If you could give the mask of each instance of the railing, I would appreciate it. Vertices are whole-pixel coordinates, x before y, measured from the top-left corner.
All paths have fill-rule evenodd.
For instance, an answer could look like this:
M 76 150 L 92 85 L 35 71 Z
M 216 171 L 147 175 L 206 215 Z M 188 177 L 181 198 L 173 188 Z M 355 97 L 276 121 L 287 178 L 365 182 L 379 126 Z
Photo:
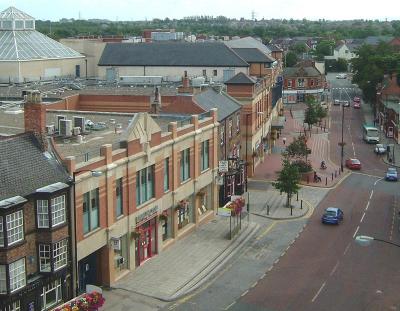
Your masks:
M 76 160 L 76 163 L 87 162 L 95 158 L 100 156 L 100 148 L 95 148 L 97 149 L 93 149 L 84 153 L 79 154 L 75 156 Z
M 191 123 L 191 117 L 192 116 L 188 117 L 182 119 L 178 121 L 177 122 L 177 127 L 180 128 L 178 127 L 183 127 L 187 125 L 190 125 Z

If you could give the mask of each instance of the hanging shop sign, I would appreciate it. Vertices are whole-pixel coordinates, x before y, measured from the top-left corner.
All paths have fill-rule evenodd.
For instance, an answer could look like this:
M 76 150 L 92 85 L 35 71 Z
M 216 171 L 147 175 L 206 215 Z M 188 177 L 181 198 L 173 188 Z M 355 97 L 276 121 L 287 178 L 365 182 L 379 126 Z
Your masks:
M 223 173 L 228 172 L 229 168 L 229 162 L 225 160 L 221 160 L 220 159 L 218 168 L 220 173 Z

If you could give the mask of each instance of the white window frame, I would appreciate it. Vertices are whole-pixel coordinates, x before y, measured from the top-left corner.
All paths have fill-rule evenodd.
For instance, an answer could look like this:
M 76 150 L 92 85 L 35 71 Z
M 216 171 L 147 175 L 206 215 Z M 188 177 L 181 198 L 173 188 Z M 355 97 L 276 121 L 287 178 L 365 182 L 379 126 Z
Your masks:
M 4 247 L 4 233 L 3 222 L 3 218 L 4 217 L 0 216 L 0 247 Z
M 13 292 L 22 288 L 26 286 L 26 277 L 25 262 L 25 258 L 22 258 L 9 264 L 9 274 L 10 292 Z
M 0 294 L 6 294 L 7 292 L 7 280 L 6 269 L 6 265 L 0 265 Z
M 293 80 L 289 79 L 288 78 L 287 83 L 288 88 L 291 88 L 292 86 L 292 81 Z
M 191 166 L 190 165 L 190 148 L 188 148 L 181 151 L 180 166 L 180 182 L 183 183 L 190 179 L 191 178 L 191 174 L 190 170 Z
M 53 249 L 52 254 L 53 252 L 53 257 L 54 271 L 56 271 L 66 266 L 67 265 L 68 257 L 68 239 L 65 239 L 60 241 L 53 244 Z
M 52 227 L 65 223 L 66 219 L 66 200 L 65 195 L 62 195 L 51 199 L 51 209 Z
M 51 272 L 51 249 L 50 244 L 39 244 L 39 266 L 40 272 Z
M 231 117 L 228 122 L 228 137 L 231 138 L 232 138 L 233 132 L 233 120 Z
M 20 300 L 17 300 L 8 305 L 4 308 L 3 307 L 2 311 L 20 311 L 21 309 L 21 307 Z
M 24 238 L 24 225 L 23 210 L 20 210 L 13 213 L 6 215 L 6 220 L 7 242 L 7 246 L 9 246 L 19 242 L 23 240 Z
M 61 280 L 57 279 L 52 282 L 48 283 L 47 285 L 43 287 L 42 291 L 41 298 L 42 303 L 41 310 L 46 310 L 55 305 L 59 303 L 62 299 Z M 49 302 L 47 302 L 47 296 L 54 291 L 55 291 L 55 301 Z
M 49 228 L 49 221 L 48 204 L 48 200 L 38 200 L 36 201 L 37 205 L 37 224 L 38 228 Z

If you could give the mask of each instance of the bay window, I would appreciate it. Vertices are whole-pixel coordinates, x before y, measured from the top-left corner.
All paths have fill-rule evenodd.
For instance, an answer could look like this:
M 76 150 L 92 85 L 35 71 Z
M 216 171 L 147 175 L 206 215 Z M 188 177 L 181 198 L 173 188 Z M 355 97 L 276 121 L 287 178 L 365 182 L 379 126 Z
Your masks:
M 49 199 L 41 199 L 36 201 L 37 227 L 40 228 L 45 228 L 54 227 L 58 225 L 62 224 L 66 222 L 66 198 L 65 194 L 60 196 Z
M 65 239 L 53 244 L 53 253 L 54 267 L 54 271 L 58 270 L 66 266 L 67 265 L 67 261 L 68 239 Z
M 26 279 L 25 262 L 25 258 L 21 258 L 21 259 L 9 264 L 9 276 L 10 292 L 13 292 L 25 286 L 26 284 Z

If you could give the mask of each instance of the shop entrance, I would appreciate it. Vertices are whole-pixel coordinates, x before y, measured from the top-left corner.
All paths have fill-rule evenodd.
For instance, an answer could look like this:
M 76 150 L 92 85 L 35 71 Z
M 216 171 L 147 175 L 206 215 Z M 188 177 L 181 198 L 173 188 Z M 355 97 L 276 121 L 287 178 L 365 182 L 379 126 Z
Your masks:
M 139 227 L 140 236 L 137 240 L 136 251 L 136 255 L 137 261 L 136 259 L 137 266 L 148 259 L 152 257 L 156 252 L 157 242 L 156 238 L 157 234 L 156 225 L 156 218 L 153 218 Z

